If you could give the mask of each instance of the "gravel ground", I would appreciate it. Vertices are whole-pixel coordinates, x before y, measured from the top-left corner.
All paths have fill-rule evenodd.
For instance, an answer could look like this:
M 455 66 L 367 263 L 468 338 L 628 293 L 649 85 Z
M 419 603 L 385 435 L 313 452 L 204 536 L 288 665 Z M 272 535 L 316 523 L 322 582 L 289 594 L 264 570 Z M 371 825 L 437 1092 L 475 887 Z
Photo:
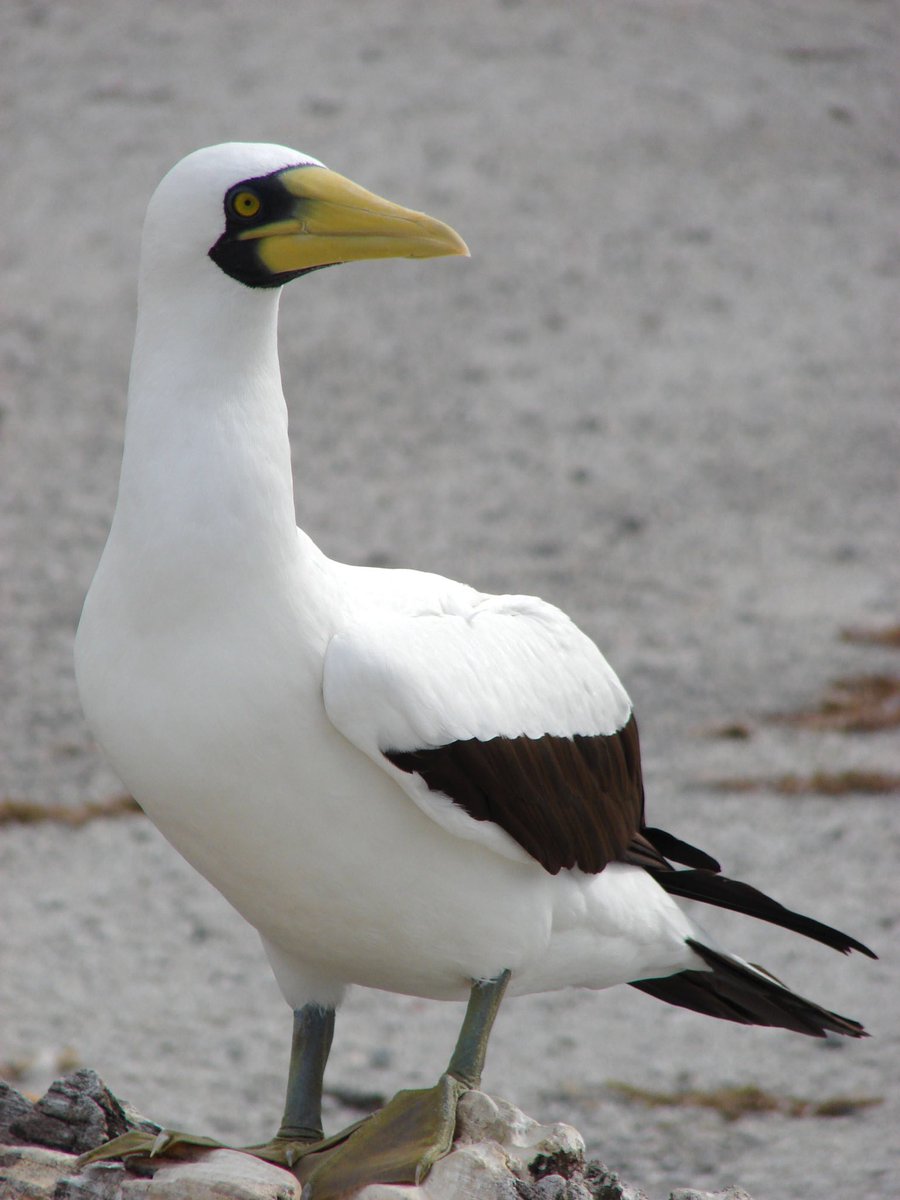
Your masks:
M 835 677 L 900 673 L 898 651 L 842 641 L 845 626 L 882 627 L 898 622 L 898 305 L 897 5 L 890 0 L 662 0 L 416 4 L 409 0 L 276 3 L 5 0 L 0 106 L 5 165 L 0 250 L 0 650 L 3 686 L 0 797 L 73 807 L 121 792 L 81 721 L 71 668 L 71 637 L 114 505 L 131 337 L 139 228 L 146 200 L 164 170 L 193 147 L 234 138 L 294 144 L 370 187 L 450 221 L 472 246 L 471 262 L 360 264 L 294 284 L 283 304 L 281 359 L 292 410 L 300 522 L 335 558 L 436 570 L 491 590 L 535 592 L 563 606 L 599 641 L 632 692 L 641 719 L 651 819 L 718 854 L 730 872 L 872 943 L 881 961 L 842 960 L 825 949 L 734 916 L 704 915 L 720 936 L 821 1002 L 865 1021 L 875 1036 L 854 1045 L 729 1026 L 666 1007 L 629 989 L 512 1000 L 498 1020 L 485 1085 L 542 1119 L 575 1122 L 597 1156 L 655 1196 L 674 1186 L 742 1184 L 758 1200 L 896 1196 L 900 1060 L 896 795 L 795 796 L 704 787 L 712 778 L 900 768 L 897 736 L 799 730 L 763 717 L 816 704 Z M 139 816 L 72 826 L 49 822 L 0 828 L 0 1070 L 38 1089 L 67 1062 L 85 1063 L 155 1119 L 228 1137 L 266 1137 L 279 1116 L 290 1024 L 253 933 Z M 448 1054 L 460 1008 L 357 990 L 341 1014 L 330 1074 L 329 1125 L 354 1117 L 353 1095 L 433 1080 Z M 611 1079 L 662 1091 L 752 1084 L 782 1097 L 883 1097 L 882 1104 L 833 1120 L 760 1114 L 729 1123 L 711 1109 L 638 1106 L 607 1087 Z M 709 737 L 710 727 L 742 720 L 747 738 Z

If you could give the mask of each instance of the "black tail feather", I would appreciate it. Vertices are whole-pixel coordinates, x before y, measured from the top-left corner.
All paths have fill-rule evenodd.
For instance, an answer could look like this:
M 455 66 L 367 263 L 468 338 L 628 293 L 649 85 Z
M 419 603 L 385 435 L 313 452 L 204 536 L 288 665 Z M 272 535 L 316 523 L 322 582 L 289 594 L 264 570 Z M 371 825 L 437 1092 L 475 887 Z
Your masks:
M 766 972 L 713 950 L 689 938 L 688 943 L 710 969 L 689 970 L 667 977 L 633 982 L 631 986 L 672 1004 L 705 1014 L 744 1024 L 783 1028 L 811 1036 L 823 1037 L 830 1031 L 853 1037 L 869 1036 L 860 1023 L 823 1008 L 791 991 Z
M 869 948 L 855 939 L 825 924 L 790 910 L 751 886 L 704 869 L 652 871 L 653 876 L 662 888 L 670 894 L 706 903 L 755 917 L 798 933 L 845 953 L 855 950 L 873 958 L 878 958 Z

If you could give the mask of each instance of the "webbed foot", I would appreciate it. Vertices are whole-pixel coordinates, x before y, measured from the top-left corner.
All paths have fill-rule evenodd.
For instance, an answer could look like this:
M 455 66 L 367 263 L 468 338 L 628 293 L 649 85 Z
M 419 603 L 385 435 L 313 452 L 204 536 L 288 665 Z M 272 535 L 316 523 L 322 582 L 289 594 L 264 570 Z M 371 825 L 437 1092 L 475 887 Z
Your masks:
M 178 1156 L 179 1151 L 188 1152 L 193 1149 L 230 1149 L 249 1154 L 268 1162 L 291 1169 L 307 1155 L 323 1153 L 333 1150 L 359 1129 L 362 1120 L 327 1138 L 305 1140 L 296 1138 L 276 1136 L 266 1143 L 247 1146 L 231 1146 L 211 1137 L 164 1129 L 153 1131 L 138 1129 L 131 1130 L 80 1156 L 77 1163 L 80 1168 L 96 1162 L 133 1157 L 157 1158 Z
M 306 1157 L 330 1152 L 347 1140 L 370 1118 L 366 1117 L 333 1135 L 313 1140 L 305 1140 L 277 1135 L 267 1143 L 256 1145 L 237 1147 L 242 1153 L 250 1154 L 265 1161 L 293 1170 Z
M 354 1194 L 369 1183 L 418 1184 L 425 1178 L 435 1163 L 450 1151 L 455 1133 L 457 1105 L 467 1086 L 446 1073 L 433 1088 L 402 1090 L 381 1109 L 363 1122 L 319 1163 L 313 1157 L 324 1145 L 312 1147 L 309 1161 L 301 1164 L 298 1173 L 305 1185 L 304 1200 L 333 1200 Z
M 81 1155 L 77 1164 L 79 1169 L 96 1162 L 138 1156 L 153 1158 L 170 1155 L 179 1148 L 222 1148 L 224 1144 L 214 1138 L 177 1131 L 161 1129 L 155 1132 L 142 1129 L 133 1129 Z

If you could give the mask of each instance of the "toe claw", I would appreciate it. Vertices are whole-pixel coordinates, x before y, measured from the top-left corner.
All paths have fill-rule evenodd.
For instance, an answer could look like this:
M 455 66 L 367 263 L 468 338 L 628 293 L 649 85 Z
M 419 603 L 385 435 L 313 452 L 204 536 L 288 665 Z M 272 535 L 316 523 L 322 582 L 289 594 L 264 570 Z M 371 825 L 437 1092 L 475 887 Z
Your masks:
M 149 1152 L 150 1157 L 155 1157 L 161 1154 L 174 1142 L 174 1135 L 168 1131 L 163 1129 L 159 1132 L 154 1140 Z

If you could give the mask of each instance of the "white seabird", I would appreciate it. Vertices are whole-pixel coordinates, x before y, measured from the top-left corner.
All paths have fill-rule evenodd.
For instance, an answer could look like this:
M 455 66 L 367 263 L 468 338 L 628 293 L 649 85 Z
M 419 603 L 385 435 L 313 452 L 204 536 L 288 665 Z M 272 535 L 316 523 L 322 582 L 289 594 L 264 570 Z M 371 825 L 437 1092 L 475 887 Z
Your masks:
M 296 527 L 287 423 L 277 352 L 277 315 L 281 284 L 318 267 L 356 259 L 466 254 L 464 242 L 444 224 L 379 199 L 297 151 L 273 145 L 227 144 L 195 152 L 173 168 L 151 199 L 143 234 L 138 315 L 119 496 L 108 541 L 84 607 L 76 644 L 77 680 L 87 720 L 118 774 L 163 834 L 257 929 L 296 1021 L 284 1121 L 261 1155 L 289 1162 L 336 1145 L 310 1176 L 315 1196 L 336 1196 L 365 1181 L 420 1177 L 451 1144 L 457 1095 L 478 1083 L 490 1028 L 502 994 L 631 983 L 670 1002 L 740 1022 L 863 1036 L 860 1024 L 819 1007 L 712 942 L 671 897 L 682 895 L 756 915 L 846 951 L 865 946 L 719 874 L 710 856 L 645 823 L 637 729 L 628 695 L 596 646 L 558 609 L 531 596 L 490 596 L 435 574 L 346 566 L 330 560 Z M 361 1128 L 322 1142 L 321 1083 L 337 1006 L 349 983 L 439 999 L 471 999 L 449 1070 L 434 1089 L 401 1094 Z M 146 1152 L 154 1141 L 136 1133 L 100 1153 Z

